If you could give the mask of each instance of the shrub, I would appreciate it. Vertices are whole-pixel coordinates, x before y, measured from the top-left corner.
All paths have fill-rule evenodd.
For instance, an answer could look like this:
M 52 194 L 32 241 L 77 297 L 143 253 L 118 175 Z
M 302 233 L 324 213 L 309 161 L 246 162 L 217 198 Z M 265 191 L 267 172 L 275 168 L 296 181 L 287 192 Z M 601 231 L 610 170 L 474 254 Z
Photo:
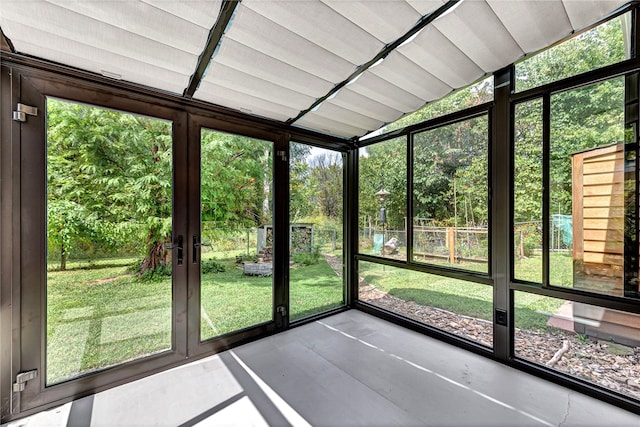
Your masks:
M 200 266 L 201 270 L 201 274 L 218 273 L 225 272 L 225 266 L 221 263 L 215 260 L 211 259 L 202 260 Z
M 320 253 L 317 247 L 316 249 L 312 251 L 300 252 L 293 254 L 293 259 L 296 264 L 311 265 L 317 264 L 319 260 Z
M 139 275 L 139 279 L 147 281 L 156 281 L 162 280 L 172 275 L 172 268 L 171 264 L 168 264 L 164 266 L 158 266 L 152 270 L 147 270 L 140 274 Z

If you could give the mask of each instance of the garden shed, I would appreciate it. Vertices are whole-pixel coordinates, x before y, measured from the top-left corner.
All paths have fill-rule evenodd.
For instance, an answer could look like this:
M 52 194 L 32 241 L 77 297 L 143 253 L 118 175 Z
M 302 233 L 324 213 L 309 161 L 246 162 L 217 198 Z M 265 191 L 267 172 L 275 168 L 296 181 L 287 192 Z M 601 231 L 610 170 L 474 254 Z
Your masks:
M 624 257 L 625 173 L 632 173 L 632 169 L 625 166 L 625 157 L 624 144 L 615 144 L 584 151 L 572 155 L 573 185 L 572 189 L 573 249 L 574 285 L 577 288 L 597 290 L 618 295 L 624 295 Z
M 386 425 L 637 425 L 640 412 L 640 367 L 638 343 L 599 334 L 596 340 L 554 324 L 557 319 L 590 328 L 602 319 L 637 330 L 639 253 L 640 1 L 617 0 L 0 0 L 0 425 L 28 425 Z M 552 222 L 558 199 L 567 214 L 573 197 L 573 257 Z M 577 153 L 573 172 L 567 154 L 583 149 L 586 138 L 601 146 L 612 141 L 629 142 Z M 371 235 L 381 235 L 388 248 L 373 252 Z M 515 239 L 527 244 L 527 255 L 515 256 Z M 636 190 L 623 192 L 622 175 Z M 425 241 L 438 249 L 424 250 Z
M 573 225 L 573 261 L 574 287 L 615 295 L 623 296 L 625 291 L 624 252 L 625 233 L 630 233 L 625 228 L 625 180 L 633 182 L 635 172 L 633 162 L 626 161 L 624 144 L 614 144 L 572 154 L 573 185 L 572 189 Z M 640 340 L 640 316 L 617 311 L 591 307 L 576 302 L 573 307 L 574 315 L 587 320 L 574 324 L 576 332 L 597 337 L 608 337 L 615 336 L 621 342 L 637 344 Z M 635 287 L 639 286 L 636 280 Z

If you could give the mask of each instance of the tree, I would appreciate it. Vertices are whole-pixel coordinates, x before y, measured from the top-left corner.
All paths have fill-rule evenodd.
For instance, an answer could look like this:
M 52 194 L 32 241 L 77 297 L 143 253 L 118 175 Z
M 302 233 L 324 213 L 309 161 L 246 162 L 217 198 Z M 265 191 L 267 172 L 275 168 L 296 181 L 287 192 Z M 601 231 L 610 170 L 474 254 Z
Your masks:
M 290 222 L 294 223 L 299 222 L 306 217 L 310 217 L 313 213 L 313 208 L 310 200 L 307 196 L 307 184 L 309 180 L 311 169 L 307 160 L 311 152 L 311 146 L 304 144 L 291 142 L 290 147 L 290 172 L 289 176 L 290 188 Z
M 61 268 L 73 240 L 92 239 L 96 244 L 118 241 L 122 242 L 133 229 L 143 229 L 146 237 L 146 252 L 140 271 L 152 270 L 169 262 L 169 257 L 164 253 L 163 244 L 169 241 L 171 236 L 172 164 L 171 124 L 165 121 L 57 100 L 49 99 L 47 105 L 48 132 L 47 136 L 49 240 L 62 242 Z M 61 206 L 68 211 L 60 211 Z
M 261 226 L 269 223 L 271 219 L 272 188 L 272 143 L 210 130 L 203 130 L 201 138 L 201 203 L 202 221 L 209 221 L 224 227 L 246 227 Z
M 414 172 L 413 176 L 414 188 L 414 216 L 433 219 L 444 225 L 454 225 L 464 223 L 471 225 L 468 221 L 470 216 L 478 223 L 487 223 L 488 137 L 488 120 L 486 115 L 450 125 L 423 132 L 414 136 Z M 465 209 L 458 209 L 458 198 L 463 204 L 467 203 L 473 215 L 465 215 Z
M 312 205 L 315 206 L 317 214 L 332 219 L 341 219 L 342 215 L 343 177 L 342 159 L 340 153 L 323 153 L 317 155 L 310 159 L 309 164 L 310 170 L 309 195 Z
M 373 222 L 379 221 L 379 212 L 382 206 L 375 194 L 383 188 L 390 193 L 385 202 L 385 207 L 387 214 L 387 227 L 391 229 L 404 230 L 406 213 L 406 179 L 407 175 L 406 158 L 406 138 L 400 138 L 371 145 L 360 149 L 359 166 L 359 207 L 361 217 L 369 227 L 373 226 Z

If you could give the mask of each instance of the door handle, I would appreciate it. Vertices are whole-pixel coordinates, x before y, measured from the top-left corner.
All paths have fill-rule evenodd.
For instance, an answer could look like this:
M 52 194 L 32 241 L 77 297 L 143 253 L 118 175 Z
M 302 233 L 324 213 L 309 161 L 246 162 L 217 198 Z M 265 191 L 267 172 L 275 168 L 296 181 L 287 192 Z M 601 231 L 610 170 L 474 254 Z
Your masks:
M 164 247 L 165 250 L 170 250 L 177 249 L 177 265 L 183 265 L 183 236 L 179 235 L 177 239 L 177 243 L 175 244 L 165 244 Z
M 198 241 L 198 235 L 193 235 L 192 240 L 193 247 L 192 256 L 192 263 L 196 264 L 197 262 L 197 249 L 203 246 L 205 246 L 212 247 L 211 243 L 203 243 Z

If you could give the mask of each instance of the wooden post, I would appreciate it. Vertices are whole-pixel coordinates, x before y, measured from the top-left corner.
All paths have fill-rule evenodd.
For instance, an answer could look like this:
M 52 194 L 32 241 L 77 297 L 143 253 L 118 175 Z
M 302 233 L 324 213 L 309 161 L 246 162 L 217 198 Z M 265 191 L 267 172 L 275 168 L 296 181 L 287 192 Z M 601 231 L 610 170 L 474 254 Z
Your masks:
M 524 259 L 525 257 L 524 248 L 523 237 L 524 239 L 524 234 L 523 230 L 520 230 L 520 234 L 519 251 L 519 257 L 520 259 Z
M 455 228 L 451 227 L 447 227 L 446 231 L 447 235 L 447 245 L 449 252 L 449 263 L 453 265 L 456 261 L 455 260 L 455 243 L 456 239 L 455 234 Z
M 337 237 L 336 235 L 337 233 L 335 229 L 333 229 L 332 232 L 332 250 L 335 251 L 336 251 L 336 243 Z

